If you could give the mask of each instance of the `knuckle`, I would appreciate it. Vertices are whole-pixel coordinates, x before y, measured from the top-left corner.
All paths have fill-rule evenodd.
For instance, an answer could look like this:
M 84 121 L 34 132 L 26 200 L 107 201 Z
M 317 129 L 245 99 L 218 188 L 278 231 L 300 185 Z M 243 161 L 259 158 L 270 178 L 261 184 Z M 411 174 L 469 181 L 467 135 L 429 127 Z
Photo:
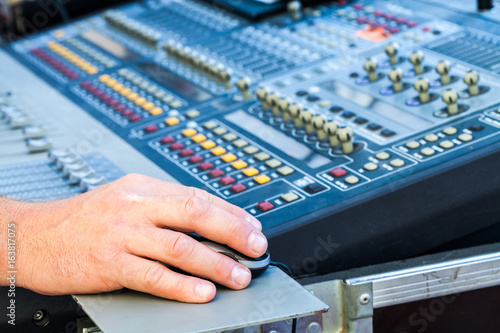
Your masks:
M 178 234 L 171 245 L 170 251 L 173 258 L 174 258 L 178 261 L 185 261 L 190 259 L 193 255 L 195 248 L 195 241 L 190 237 L 183 234 Z
M 189 190 L 190 190 L 190 194 L 191 196 L 200 198 L 205 200 L 209 200 L 211 199 L 211 195 L 206 191 L 195 187 L 190 187 Z
M 130 173 L 121 178 L 120 181 L 124 182 L 125 184 L 129 184 L 133 185 L 136 184 L 140 184 L 142 183 L 150 177 L 135 173 Z
M 153 291 L 161 289 L 161 285 L 165 275 L 165 270 L 162 266 L 158 264 L 154 264 L 149 266 L 143 274 L 142 279 L 142 283 L 145 289 L 146 290 Z
M 180 206 L 183 208 L 182 213 L 186 220 L 200 220 L 209 218 L 211 211 L 211 205 L 206 201 L 198 197 L 194 196 L 190 196 L 184 200 L 184 204 Z

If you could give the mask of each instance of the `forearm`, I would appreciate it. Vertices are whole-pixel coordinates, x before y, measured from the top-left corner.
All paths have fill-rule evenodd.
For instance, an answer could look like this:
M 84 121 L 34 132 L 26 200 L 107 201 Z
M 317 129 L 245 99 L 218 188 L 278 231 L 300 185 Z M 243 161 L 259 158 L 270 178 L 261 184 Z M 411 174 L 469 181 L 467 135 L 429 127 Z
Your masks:
M 17 271 L 16 263 L 17 243 L 17 235 L 18 221 L 17 217 L 21 208 L 21 203 L 6 199 L 6 197 L 0 196 L 0 271 L 0 286 L 10 285 L 10 283 L 7 279 Z

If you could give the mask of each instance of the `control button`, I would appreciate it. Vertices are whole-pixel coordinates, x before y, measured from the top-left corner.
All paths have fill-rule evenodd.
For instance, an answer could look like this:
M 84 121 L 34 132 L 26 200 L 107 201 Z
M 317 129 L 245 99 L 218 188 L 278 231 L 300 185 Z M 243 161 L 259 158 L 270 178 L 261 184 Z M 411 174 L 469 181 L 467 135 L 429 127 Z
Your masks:
M 266 160 L 270 158 L 270 154 L 269 156 L 268 154 L 264 152 L 260 152 L 260 153 L 255 154 L 254 157 L 256 160 L 261 162 Z
M 266 212 L 274 208 L 275 206 L 271 203 L 267 201 L 265 201 L 258 203 L 256 206 L 257 209 L 262 212 Z
M 288 166 L 284 166 L 277 169 L 278 174 L 280 174 L 282 176 L 286 176 L 292 174 L 295 170 L 292 168 Z
M 221 156 L 221 160 L 227 163 L 231 162 L 237 159 L 237 158 L 234 154 L 230 153 L 226 153 L 228 154 L 225 154 Z
M 235 134 L 231 133 L 228 133 L 226 134 L 222 137 L 224 141 L 229 142 L 236 140 L 238 138 Z
M 325 187 L 320 184 L 316 183 L 312 183 L 304 187 L 303 189 L 307 192 L 311 194 L 314 194 L 322 191 L 325 190 Z
M 319 100 L 320 98 L 317 96 L 312 95 L 307 97 L 307 101 L 311 102 L 315 102 Z
M 252 167 L 247 167 L 249 168 L 245 168 L 242 172 L 245 176 L 250 177 L 254 176 L 258 174 L 259 174 L 259 172 L 256 168 Z
M 427 148 L 423 148 L 420 152 L 422 155 L 426 156 L 430 156 L 434 154 L 435 154 L 435 150 L 429 147 L 425 147 Z
M 177 142 L 175 143 L 174 143 L 170 145 L 170 149 L 176 151 L 174 150 L 179 150 L 184 148 L 185 147 L 183 143 Z
M 159 107 L 156 107 L 152 108 L 149 112 L 149 113 L 151 116 L 155 116 L 159 115 L 163 113 L 163 109 Z
M 353 175 L 349 176 L 344 179 L 344 182 L 350 185 L 353 185 L 359 183 L 359 178 Z
M 142 116 L 135 114 L 136 115 L 132 115 L 129 117 L 129 121 L 132 122 L 136 122 L 142 120 Z
M 259 174 L 261 175 L 256 176 L 253 178 L 255 182 L 257 182 L 259 184 L 264 184 L 270 181 L 271 179 L 270 177 L 264 174 Z
M 212 163 L 208 162 L 203 162 L 198 165 L 198 169 L 202 171 L 205 171 L 213 168 L 214 167 Z M 221 171 L 223 170 L 216 169 L 211 171 L 215 171 L 217 170 Z M 221 175 L 224 174 L 223 171 Z M 212 178 L 214 178 L 213 176 Z
M 208 174 L 211 178 L 216 178 L 220 177 L 224 175 L 224 171 L 223 171 L 220 169 L 213 169 L 215 170 L 211 170 Z
M 382 160 L 386 160 L 390 158 L 390 154 L 386 152 L 381 152 L 375 155 L 375 157 L 379 160 L 384 161 Z
M 405 144 L 406 147 L 410 149 L 416 149 L 420 147 L 420 143 L 417 141 L 410 141 Z
M 229 176 L 225 176 L 219 179 L 219 182 L 223 185 L 227 185 L 231 184 L 235 182 L 235 179 L 232 177 L 228 175 Z
M 198 133 L 197 132 L 195 129 L 191 128 L 187 128 L 181 131 L 182 135 L 186 137 L 190 137 Z
M 331 105 L 330 101 L 326 100 L 322 100 L 319 102 L 319 106 L 322 107 L 329 107 Z
M 141 106 L 143 110 L 144 110 L 148 111 L 153 109 L 155 106 L 155 104 L 151 102 L 147 102 L 145 103 Z
M 347 173 L 347 171 L 341 168 L 337 168 L 330 170 L 329 173 L 332 176 L 336 178 L 339 178 L 345 176 Z
M 248 188 L 245 185 L 241 184 L 234 184 L 229 188 L 231 192 L 235 193 L 236 194 L 246 190 Z
M 231 166 L 234 168 L 238 170 L 244 168 L 248 166 L 248 165 L 245 161 L 241 160 L 238 160 L 233 162 L 232 161 Z
M 163 145 L 170 144 L 176 141 L 175 140 L 172 136 L 165 136 L 160 139 L 160 143 Z
M 368 119 L 361 117 L 357 117 L 354 121 L 354 123 L 361 125 L 362 125 L 368 122 Z
M 233 146 L 237 148 L 241 148 L 246 146 L 248 145 L 248 141 L 247 143 L 246 141 L 242 139 L 239 139 L 235 141 L 232 144 Z
M 296 95 L 300 97 L 303 97 L 308 95 L 308 92 L 303 90 L 300 90 L 296 92 Z
M 369 123 L 371 124 L 367 125 L 367 129 L 371 130 L 372 131 L 376 131 L 382 128 L 382 126 L 378 124 L 374 123 Z
M 219 136 L 227 133 L 227 130 L 226 129 L 222 127 L 217 127 L 219 128 L 215 128 L 213 131 L 214 134 Z
M 333 113 L 337 113 L 343 111 L 343 108 L 339 106 L 334 106 L 330 108 L 329 111 Z
M 453 141 L 445 140 L 441 142 L 440 141 L 439 146 L 445 149 L 449 149 L 453 147 L 454 145 Z
M 472 140 L 473 138 L 473 136 L 467 133 L 463 133 L 458 136 L 458 139 L 463 142 L 468 142 Z
M 216 156 L 222 155 L 222 154 L 226 153 L 226 149 L 222 147 L 218 146 L 219 147 L 216 147 L 212 149 L 211 148 L 211 153 Z
M 217 127 L 219 125 L 214 121 L 208 121 L 203 124 L 204 129 L 211 130 Z
M 280 198 L 280 199 L 286 203 L 289 203 L 295 201 L 299 199 L 299 196 L 293 192 L 287 192 L 289 193 L 282 194 Z
M 401 159 L 397 158 L 393 160 L 388 163 L 393 167 L 397 167 L 395 168 L 401 167 L 405 165 L 405 161 Z
M 131 101 L 134 101 L 138 99 L 139 98 L 140 98 L 139 94 L 135 92 L 133 92 L 129 94 L 126 98 Z
M 173 126 L 179 124 L 180 120 L 176 117 L 170 117 L 165 119 L 165 124 L 169 126 Z
M 189 148 L 186 148 L 182 150 L 179 153 L 179 154 L 181 157 L 185 157 L 190 156 L 194 154 L 193 150 Z
M 273 159 L 266 161 L 265 165 L 270 168 L 276 168 L 282 165 L 282 161 L 281 163 L 280 161 L 276 159 Z
M 485 127 L 481 125 L 477 124 L 476 124 L 469 126 L 468 129 L 473 132 L 479 132 L 483 130 L 484 130 Z
M 198 155 L 193 155 L 195 156 L 191 156 L 188 160 L 189 163 L 191 164 L 195 164 L 199 163 L 203 161 L 203 157 L 202 157 Z
M 158 131 L 158 127 L 157 126 L 153 124 L 154 125 L 149 125 L 144 128 L 143 130 L 144 132 L 150 134 L 148 133 L 153 133 L 157 131 Z
M 457 133 L 457 129 L 453 127 L 448 127 L 444 129 L 443 128 L 443 133 L 447 135 L 453 135 Z
M 249 155 L 257 153 L 260 150 L 254 146 L 248 146 L 243 149 L 243 151 L 244 153 Z
M 216 146 L 216 143 L 210 140 L 208 140 L 203 142 L 199 145 L 204 149 L 210 149 Z
M 393 131 L 388 129 L 385 129 L 380 132 L 380 134 L 381 136 L 386 137 L 390 137 L 396 135 L 396 132 Z
M 205 141 L 207 139 L 206 136 L 200 133 L 197 134 L 191 137 L 191 141 L 197 143 L 199 143 Z
M 349 111 L 345 111 L 340 115 L 344 118 L 349 119 L 354 117 L 357 115 L 353 112 Z
M 370 163 L 366 163 L 363 167 L 366 171 L 373 171 L 377 169 L 378 169 L 378 165 L 372 162 L 368 162 Z
M 31 152 L 40 152 L 47 151 L 52 148 L 52 144 L 49 140 L 42 138 L 38 139 L 28 139 L 27 144 L 28 150 Z
M 425 136 L 424 139 L 429 142 L 435 142 L 439 140 L 439 137 L 435 134 L 429 134 Z
M 170 107 L 175 109 L 178 108 L 179 108 L 183 105 L 182 102 L 178 101 L 179 100 L 175 100 L 169 103 L 169 105 Z
M 195 109 L 190 109 L 192 110 L 188 110 L 185 115 L 187 118 L 192 119 L 197 117 L 201 114 L 200 113 L 199 111 Z

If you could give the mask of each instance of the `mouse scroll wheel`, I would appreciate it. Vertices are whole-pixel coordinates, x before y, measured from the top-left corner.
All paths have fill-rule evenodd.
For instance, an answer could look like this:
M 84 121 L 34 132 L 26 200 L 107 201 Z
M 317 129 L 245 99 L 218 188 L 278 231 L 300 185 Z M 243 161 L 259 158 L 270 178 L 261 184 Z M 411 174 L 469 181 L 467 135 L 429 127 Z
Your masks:
M 226 252 L 220 251 L 222 252 L 218 252 L 229 257 L 237 262 L 241 262 L 240 261 L 234 254 L 227 252 Z

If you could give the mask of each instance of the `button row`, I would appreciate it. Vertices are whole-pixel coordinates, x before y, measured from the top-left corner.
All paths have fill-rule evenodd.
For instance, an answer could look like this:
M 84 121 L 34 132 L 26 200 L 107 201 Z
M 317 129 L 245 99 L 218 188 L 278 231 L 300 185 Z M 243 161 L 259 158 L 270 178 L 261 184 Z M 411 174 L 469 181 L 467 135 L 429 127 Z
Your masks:
M 66 39 L 66 43 L 67 43 L 76 49 L 100 64 L 107 68 L 111 68 L 117 65 L 116 61 L 115 61 L 101 53 L 97 51 L 93 48 L 89 46 L 74 38 Z
M 41 49 L 37 48 L 32 50 L 31 49 L 31 53 L 40 59 L 60 73 L 70 80 L 77 80 L 79 77 L 79 75 L 71 69 Z
M 298 200 L 301 197 L 292 191 L 279 195 L 279 200 L 287 204 Z M 259 212 L 267 212 L 277 207 L 269 200 L 265 200 L 258 203 L 255 207 Z
M 88 74 L 91 75 L 98 73 L 99 69 L 95 66 L 79 56 L 62 45 L 54 41 L 52 41 L 46 44 L 49 49 L 65 59 Z
M 121 12 L 110 10 L 103 14 L 104 19 L 111 25 L 120 30 L 124 32 L 130 36 L 152 47 L 156 48 L 157 45 L 161 37 L 161 34 L 139 22 L 127 16 Z

